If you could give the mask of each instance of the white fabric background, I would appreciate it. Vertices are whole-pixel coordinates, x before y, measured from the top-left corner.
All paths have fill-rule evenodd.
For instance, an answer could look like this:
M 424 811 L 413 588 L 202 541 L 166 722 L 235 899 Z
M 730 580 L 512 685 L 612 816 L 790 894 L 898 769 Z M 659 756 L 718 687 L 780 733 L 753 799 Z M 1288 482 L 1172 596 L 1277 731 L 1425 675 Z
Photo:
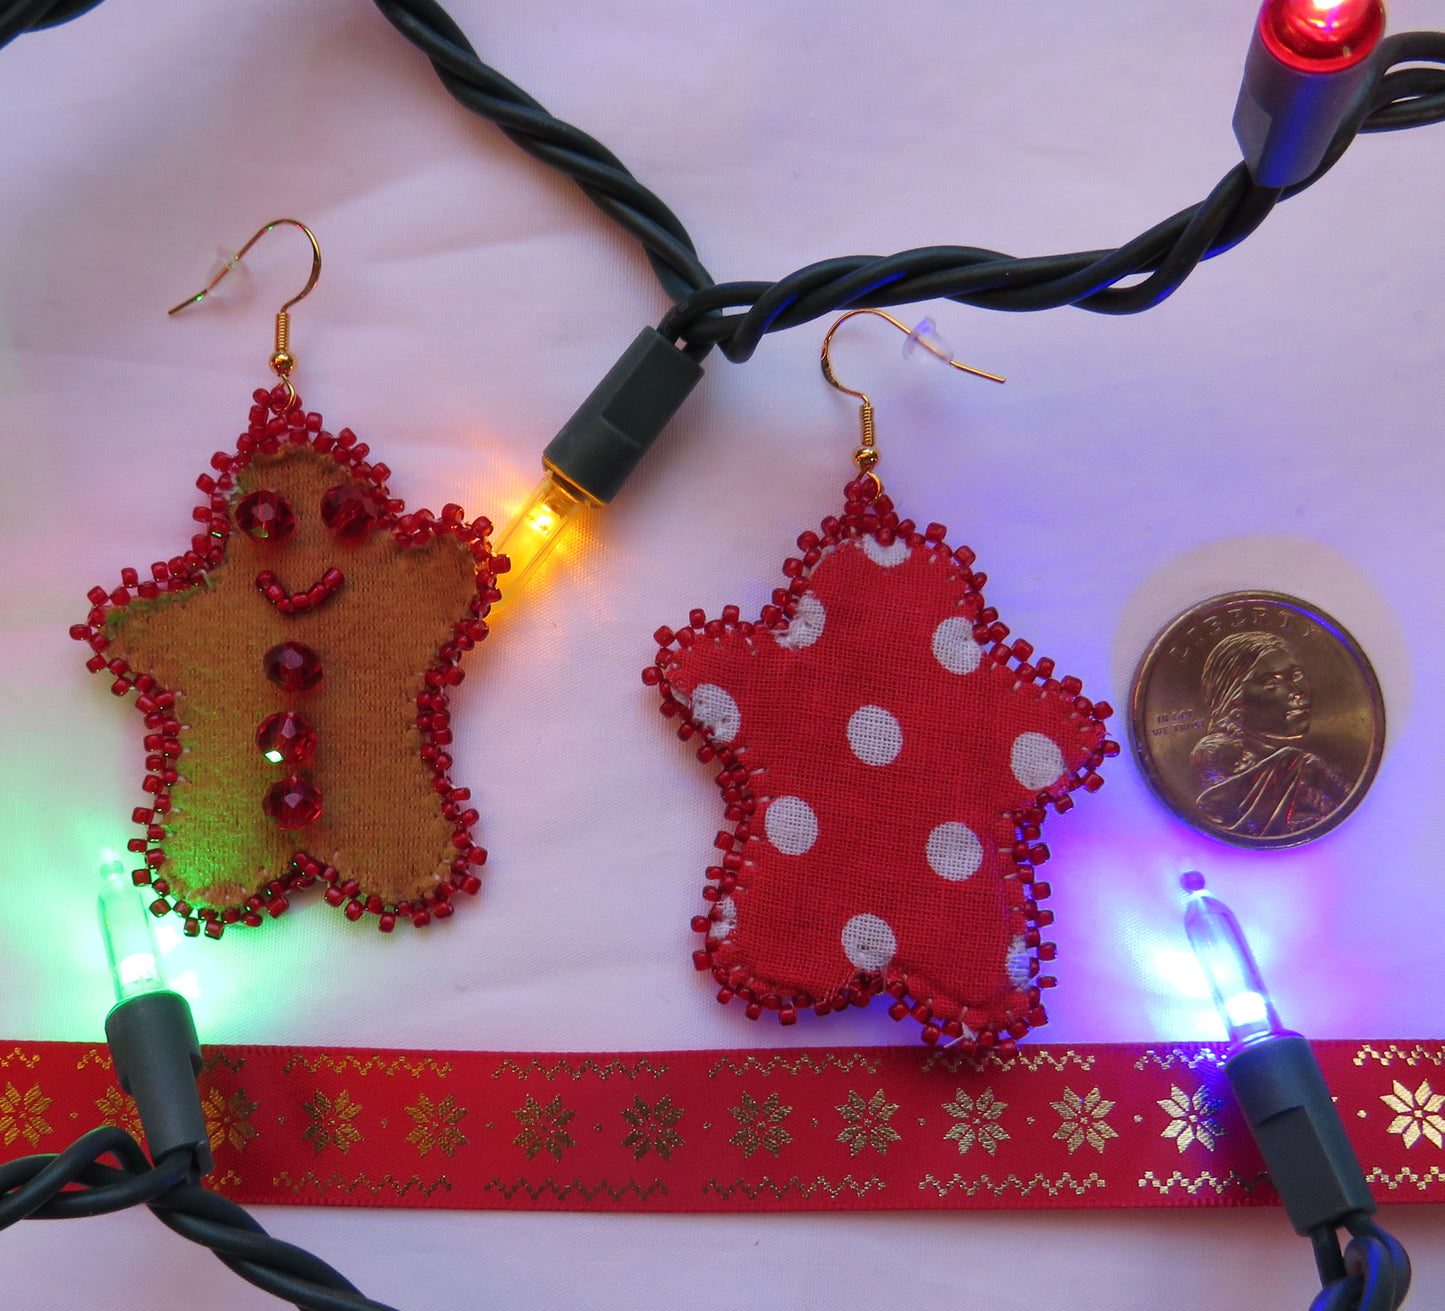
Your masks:
M 4 446 L 0 922 L 0 1035 L 93 1040 L 110 998 L 90 906 L 97 849 L 123 843 L 142 765 L 135 714 L 115 703 L 66 634 L 91 586 L 184 547 L 196 473 L 243 428 L 250 390 L 264 381 L 272 310 L 305 275 L 304 242 L 280 232 L 254 252 L 253 293 L 166 321 L 165 308 L 201 284 L 216 251 L 282 214 L 314 226 L 328 263 L 292 328 L 305 402 L 368 441 L 411 506 L 456 500 L 503 523 L 538 477 L 540 449 L 664 299 L 640 255 L 574 189 L 449 101 L 424 61 L 362 0 L 185 4 L 129 0 L 0 51 L 0 425 Z M 1299 593 L 1338 615 L 1372 654 L 1388 698 L 1391 743 L 1373 793 L 1337 834 L 1296 852 L 1244 854 L 1192 833 L 1154 804 L 1127 760 L 1051 830 L 1060 975 L 1047 1042 L 1213 1037 L 1208 1006 L 1179 992 L 1178 871 L 1198 864 L 1247 924 L 1285 1019 L 1313 1036 L 1445 1036 L 1439 1011 L 1441 696 L 1431 690 L 1445 636 L 1441 414 L 1445 369 L 1445 127 L 1361 140 L 1331 176 L 1148 315 L 1119 320 L 1068 310 L 1024 317 L 928 306 L 964 358 L 1010 376 L 1002 389 L 899 358 L 893 333 L 863 322 L 839 337 L 838 370 L 875 395 L 888 485 L 903 510 L 974 546 L 1006 622 L 1119 706 L 1141 646 L 1176 611 L 1218 590 L 1255 585 Z M 639 679 L 655 626 L 733 601 L 756 613 L 797 533 L 838 508 L 857 419 L 815 369 L 822 324 L 768 339 L 746 368 L 710 358 L 705 381 L 612 508 L 592 519 L 471 660 L 459 701 L 456 778 L 474 787 L 491 858 L 482 895 L 441 928 L 383 938 L 308 903 L 262 933 L 178 946 L 167 965 L 198 980 L 197 1019 L 208 1041 L 487 1048 L 626 1049 L 914 1041 L 880 1010 L 779 1031 L 718 1007 L 690 964 L 692 916 L 720 810 L 708 773 L 669 735 Z M 1238 158 L 1229 123 L 1255 4 L 1121 0 L 1081 7 L 899 3 L 453 3 L 482 57 L 612 148 L 677 210 L 717 278 L 774 278 L 818 257 L 947 242 L 1041 254 L 1117 244 L 1202 195 Z M 333 1260 L 369 1294 L 405 1307 L 622 1307 L 1304 1307 L 1313 1288 L 1309 1253 L 1277 1212 L 638 1218 L 283 1209 L 263 1221 Z M 0 1239 L 0 1277 L 15 1307 L 246 1308 L 273 1305 L 143 1215 L 10 1231 Z M 1438 1209 L 1387 1214 L 1416 1257 L 1420 1308 L 1445 1296 L 1445 1238 Z M 1397 0 L 1392 28 L 1445 25 L 1441 0 Z

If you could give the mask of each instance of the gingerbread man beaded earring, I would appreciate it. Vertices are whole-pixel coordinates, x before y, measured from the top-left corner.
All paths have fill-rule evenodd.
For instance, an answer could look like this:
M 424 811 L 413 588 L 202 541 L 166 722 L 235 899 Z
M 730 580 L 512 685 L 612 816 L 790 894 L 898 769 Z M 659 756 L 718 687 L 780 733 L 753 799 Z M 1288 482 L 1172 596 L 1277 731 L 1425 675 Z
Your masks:
M 839 325 L 858 314 L 877 315 L 909 334 L 907 326 L 877 310 L 854 310 L 838 319 L 825 338 L 821 365 L 828 382 L 861 401 L 862 440 L 842 511 L 796 539 L 800 555 L 783 562 L 784 581 L 754 622 L 727 605 L 716 619 L 694 609 L 685 628 L 657 630 L 657 657 L 642 677 L 661 692 L 663 715 L 680 720 L 679 738 L 701 737 L 698 758 L 715 768 L 726 822 L 716 839 L 720 862 L 707 870 L 694 964 L 715 977 L 720 1003 L 739 1001 L 753 1020 L 770 1011 L 788 1025 L 806 1008 L 821 1016 L 887 993 L 893 1019 L 916 1018 L 924 1041 L 1006 1051 L 1046 1018 L 1040 994 L 1055 981 L 1039 971 L 1055 954 L 1041 932 L 1053 921 L 1038 868 L 1050 855 L 1040 836 L 1047 810 L 1067 811 L 1073 790 L 1099 788 L 1098 765 L 1119 749 L 1104 736 L 1109 706 L 1084 699 L 1079 679 L 1055 676 L 1055 664 L 1009 632 L 984 597 L 985 578 L 968 547 L 949 548 L 944 525 L 902 518 L 882 488 L 871 401 L 836 380 L 828 351 Z M 955 367 L 968 370 L 916 330 L 909 335 Z
M 117 697 L 135 691 L 147 752 L 142 802 L 134 811 L 135 884 L 153 888 L 152 913 L 179 915 L 186 933 L 219 939 L 230 925 L 256 926 L 286 910 L 294 893 L 322 883 L 325 901 L 354 922 L 367 915 L 386 933 L 402 918 L 419 927 L 451 915 L 457 892 L 476 893 L 485 852 L 474 840 L 469 790 L 453 784 L 448 693 L 462 678 L 459 657 L 484 637 L 502 562 L 491 554 L 487 519 L 468 521 L 459 505 L 409 512 L 387 487 L 390 471 L 349 428 L 329 432 L 319 413 L 305 411 L 291 378 L 297 361 L 289 348 L 290 309 L 316 286 L 322 263 L 316 237 L 296 219 L 279 219 L 260 229 L 202 291 L 170 312 L 201 301 L 261 237 L 283 225 L 299 229 L 312 245 L 311 277 L 275 316 L 274 386 L 254 391 L 245 430 L 231 451 L 217 452 L 196 482 L 203 498 L 192 513 L 200 528 L 180 553 L 141 572 L 123 568 L 118 586 L 92 588 L 90 613 L 70 634 L 90 647 L 89 669 L 110 674 Z

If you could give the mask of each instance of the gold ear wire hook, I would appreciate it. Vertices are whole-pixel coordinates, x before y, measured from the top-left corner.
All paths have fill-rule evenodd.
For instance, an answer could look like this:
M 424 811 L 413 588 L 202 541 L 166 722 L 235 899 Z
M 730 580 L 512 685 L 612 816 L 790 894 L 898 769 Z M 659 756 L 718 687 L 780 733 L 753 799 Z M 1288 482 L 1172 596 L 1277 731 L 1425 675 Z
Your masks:
M 854 453 L 853 458 L 861 473 L 871 474 L 881 491 L 882 483 L 873 470 L 881 457 L 876 447 L 876 424 L 873 404 L 866 394 L 841 384 L 834 372 L 830 356 L 831 340 L 845 321 L 858 315 L 872 315 L 883 319 L 908 336 L 937 358 L 952 367 L 975 376 L 1000 383 L 1005 382 L 1005 378 L 959 362 L 916 330 L 883 311 L 871 308 L 861 308 L 846 311 L 831 325 L 822 343 L 820 363 L 825 378 L 830 385 L 848 395 L 860 400 L 861 444 Z
M 273 370 L 286 386 L 292 400 L 297 394 L 289 376 L 296 362 L 289 348 L 289 310 L 309 294 L 317 284 L 321 272 L 322 260 L 319 244 L 313 232 L 303 223 L 293 218 L 281 218 L 266 224 L 248 239 L 232 259 L 228 261 L 203 289 L 171 308 L 167 313 L 172 316 L 191 305 L 201 302 L 240 261 L 263 236 L 282 225 L 294 226 L 305 235 L 311 246 L 312 260 L 310 275 L 300 292 L 284 303 L 276 315 L 274 352 L 269 362 Z

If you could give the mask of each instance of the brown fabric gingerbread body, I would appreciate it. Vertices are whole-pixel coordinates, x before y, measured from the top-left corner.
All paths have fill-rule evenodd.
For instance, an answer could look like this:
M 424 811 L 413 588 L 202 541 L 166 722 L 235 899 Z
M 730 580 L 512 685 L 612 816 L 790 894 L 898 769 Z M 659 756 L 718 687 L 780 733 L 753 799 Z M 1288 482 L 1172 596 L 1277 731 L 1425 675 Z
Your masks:
M 355 920 L 370 911 L 388 932 L 400 914 L 418 925 L 450 914 L 452 895 L 479 887 L 472 869 L 486 858 L 473 840 L 468 791 L 452 786 L 447 688 L 462 680 L 457 659 L 485 634 L 498 563 L 487 546 L 488 521 L 466 522 L 458 506 L 410 514 L 386 492 L 387 470 L 345 429 L 335 439 L 282 388 L 257 394 L 249 432 L 197 482 L 208 498 L 195 516 L 206 525 L 187 555 L 155 566 L 146 585 L 129 569 L 113 592 L 92 591 L 90 621 L 71 630 L 97 650 L 90 663 L 114 673 L 118 695 L 135 685 L 147 732 L 147 804 L 134 813 L 147 835 L 129 843 L 146 860 L 135 881 L 155 884 L 155 913 L 180 913 L 188 933 L 219 937 L 228 923 L 257 923 L 286 909 L 290 891 L 324 881 L 327 901 Z

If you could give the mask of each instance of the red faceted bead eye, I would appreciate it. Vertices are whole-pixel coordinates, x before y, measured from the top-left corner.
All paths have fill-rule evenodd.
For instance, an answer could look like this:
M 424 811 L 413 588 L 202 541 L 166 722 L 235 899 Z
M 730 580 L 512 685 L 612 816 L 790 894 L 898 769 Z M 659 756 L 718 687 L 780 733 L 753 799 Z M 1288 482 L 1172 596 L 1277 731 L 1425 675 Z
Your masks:
M 322 809 L 322 794 L 312 782 L 300 776 L 291 776 L 272 785 L 263 798 L 261 809 L 283 829 L 292 830 L 307 827 L 321 817 Z
M 322 496 L 321 511 L 323 522 L 336 536 L 344 540 L 357 540 L 363 537 L 377 524 L 382 512 L 381 502 L 375 497 L 354 484 L 346 483 L 331 488 Z
M 290 711 L 286 711 L 266 717 L 256 731 L 256 743 L 265 758 L 271 762 L 305 766 L 313 762 L 318 739 L 317 730 L 303 715 Z
M 278 540 L 291 535 L 295 529 L 295 516 L 290 502 L 274 491 L 264 490 L 248 494 L 236 505 L 234 517 L 238 527 L 255 540 Z
M 304 692 L 313 690 L 320 684 L 323 674 L 321 659 L 312 648 L 301 643 L 288 641 L 271 648 L 264 655 L 263 664 L 267 678 L 275 685 L 288 692 Z

